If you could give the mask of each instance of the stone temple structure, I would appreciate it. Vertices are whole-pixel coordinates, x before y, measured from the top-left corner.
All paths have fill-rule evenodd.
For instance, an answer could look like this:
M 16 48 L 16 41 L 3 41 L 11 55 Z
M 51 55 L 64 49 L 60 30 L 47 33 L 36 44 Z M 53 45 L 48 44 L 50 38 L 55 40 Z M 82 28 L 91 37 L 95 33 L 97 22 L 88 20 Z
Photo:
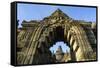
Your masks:
M 66 53 L 64 53 L 60 45 L 58 48 L 59 49 L 57 49 L 55 54 L 56 62 L 66 62 L 70 61 L 70 55 L 66 50 Z
M 62 50 L 61 46 L 59 46 L 59 48 L 57 50 L 55 55 L 56 57 L 57 62 L 60 62 L 62 59 L 64 55 L 63 51 Z
M 54 44 L 58 41 L 64 41 L 64 43 L 67 43 L 70 48 L 70 62 L 79 61 L 84 61 L 97 60 L 96 56 L 97 46 L 97 42 L 96 23 L 88 22 L 80 20 L 75 20 L 70 17 L 59 9 L 57 9 L 57 10 L 50 15 L 51 16 L 46 17 L 41 20 L 37 21 L 38 20 L 25 21 L 22 22 L 22 28 L 18 28 L 17 33 L 17 63 L 18 65 L 25 64 L 44 64 L 53 63 L 57 63 L 54 55 L 53 57 L 52 54 L 49 49 Z M 67 58 L 68 59 L 64 54 L 62 61 L 67 62 Z

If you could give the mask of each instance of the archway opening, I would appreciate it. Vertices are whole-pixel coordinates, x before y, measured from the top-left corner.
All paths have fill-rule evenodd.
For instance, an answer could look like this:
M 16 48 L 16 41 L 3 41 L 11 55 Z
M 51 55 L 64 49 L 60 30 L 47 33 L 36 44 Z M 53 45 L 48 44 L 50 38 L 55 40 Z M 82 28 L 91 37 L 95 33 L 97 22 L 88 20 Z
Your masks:
M 70 48 L 68 44 L 63 42 L 64 41 L 59 41 L 54 44 L 53 45 L 53 46 L 48 49 L 51 51 L 53 59 L 54 57 L 55 59 L 55 61 L 58 62 L 66 62 L 70 61 L 71 57 L 70 56 Z
M 67 40 L 68 39 L 63 38 L 65 37 L 64 34 L 64 27 L 60 26 L 59 26 L 55 28 L 54 27 L 52 31 L 52 28 L 51 30 L 47 36 L 42 36 L 42 39 L 43 37 L 45 41 L 42 40 L 40 44 L 39 42 L 40 46 L 39 45 L 36 58 L 39 57 L 39 58 L 37 62 L 42 63 L 50 63 L 65 62 L 69 62 L 73 60 L 73 58 L 74 58 L 76 57 L 72 57 L 72 53 L 74 56 L 74 53 L 72 49 L 72 48 Z M 48 44 L 49 41 L 50 44 Z M 62 51 L 59 51 L 60 50 Z
M 53 35 L 54 41 L 52 40 L 53 41 L 51 45 L 50 44 L 51 47 L 49 49 L 53 58 L 53 60 L 55 60 L 57 62 L 67 62 L 71 60 L 70 53 L 70 46 L 71 45 L 67 44 L 67 40 L 65 40 L 64 35 L 64 27 L 60 26 L 58 26 L 54 29 L 56 30 L 52 30 L 54 31 L 54 37 Z

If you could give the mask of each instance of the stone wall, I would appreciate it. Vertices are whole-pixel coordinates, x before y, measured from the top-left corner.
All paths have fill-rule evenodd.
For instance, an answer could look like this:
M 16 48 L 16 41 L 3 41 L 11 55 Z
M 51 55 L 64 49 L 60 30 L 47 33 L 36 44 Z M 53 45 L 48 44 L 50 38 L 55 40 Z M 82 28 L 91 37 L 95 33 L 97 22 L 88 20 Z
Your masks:
M 49 50 L 50 47 L 56 42 L 60 40 L 63 40 L 64 42 L 69 44 L 70 50 L 70 61 L 81 61 L 96 60 L 96 45 L 97 47 L 96 39 L 96 35 L 93 30 L 90 26 L 92 25 L 87 22 L 84 22 L 76 20 L 71 19 L 70 17 L 65 14 L 60 10 L 58 9 L 50 16 L 40 21 L 35 21 L 33 20 L 29 22 L 25 21 L 23 21 L 21 29 L 18 29 L 17 41 L 17 64 L 39 64 L 54 63 L 56 62 L 55 57 L 56 56 L 52 56 L 51 52 Z M 65 54 L 64 57 L 62 60 L 63 62 L 67 62 L 68 60 L 67 56 Z M 95 31 L 96 33 L 96 30 Z

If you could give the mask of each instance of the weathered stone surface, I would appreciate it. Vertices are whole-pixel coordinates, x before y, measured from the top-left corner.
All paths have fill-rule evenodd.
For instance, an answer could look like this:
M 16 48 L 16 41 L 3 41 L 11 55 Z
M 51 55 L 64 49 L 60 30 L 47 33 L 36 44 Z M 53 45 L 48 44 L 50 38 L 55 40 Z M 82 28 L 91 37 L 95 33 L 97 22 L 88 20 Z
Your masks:
M 60 55 L 60 59 L 59 62 L 78 61 L 82 61 L 95 60 L 97 59 L 96 56 L 97 53 L 96 52 L 97 43 L 95 42 L 97 41 L 96 36 L 96 25 L 94 24 L 91 25 L 91 23 L 83 21 L 75 20 L 74 20 L 64 13 L 59 9 L 57 9 L 53 14 L 52 12 L 51 16 L 47 17 L 40 21 L 33 20 L 28 22 L 27 21 L 23 21 L 21 29 L 18 29 L 17 41 L 17 64 L 37 64 L 52 63 L 56 63 L 57 59 L 57 56 L 52 54 L 49 50 L 49 49 L 55 42 L 59 41 L 63 41 L 68 44 L 69 44 L 70 49 L 70 53 L 66 54 L 59 55 L 58 58 Z

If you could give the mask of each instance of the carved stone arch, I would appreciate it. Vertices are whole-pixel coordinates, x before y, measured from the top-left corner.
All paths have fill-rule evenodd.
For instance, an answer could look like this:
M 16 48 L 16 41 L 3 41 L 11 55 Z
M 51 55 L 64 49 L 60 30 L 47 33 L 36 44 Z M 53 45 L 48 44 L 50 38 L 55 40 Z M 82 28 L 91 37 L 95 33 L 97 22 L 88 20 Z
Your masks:
M 96 48 L 96 43 L 94 42 L 95 43 L 91 42 L 93 38 L 94 41 L 96 39 L 92 37 L 92 38 L 88 35 L 90 35 L 96 37 L 93 34 L 91 27 L 86 26 L 87 25 L 91 26 L 91 25 L 87 23 L 83 23 L 83 24 L 81 22 L 74 20 L 68 17 L 65 17 L 68 15 L 66 15 L 61 11 L 57 11 L 52 15 L 50 16 L 45 20 L 39 22 L 33 21 L 35 22 L 26 22 L 22 23 L 22 29 L 18 35 L 18 41 L 17 39 L 18 44 L 17 48 L 21 49 L 16 53 L 18 53 L 17 57 L 19 57 L 17 61 L 19 61 L 18 64 L 40 64 L 55 63 L 56 60 L 53 57 L 52 59 L 51 53 L 49 49 L 52 45 L 58 41 L 64 41 L 64 43 L 67 43 L 69 48 L 70 48 L 70 49 L 71 60 L 69 61 L 80 61 L 97 60 L 92 57 L 93 50 L 91 46 L 93 45 L 94 49 Z M 61 16 L 65 18 L 55 19 L 53 18 L 57 17 L 58 17 L 58 18 Z M 86 30 L 85 31 L 84 27 L 88 27 L 89 28 L 91 28 Z M 90 33 L 85 33 L 88 31 L 90 31 Z M 59 16 L 59 13 L 63 15 L 61 15 Z M 31 31 L 26 31 L 27 29 Z M 84 26 L 83 28 L 82 25 L 85 25 Z M 25 40 L 25 44 L 24 42 Z M 23 50 L 24 48 L 24 52 Z M 96 51 L 95 49 L 94 51 Z
M 76 55 L 76 59 L 77 61 L 85 61 L 90 59 L 91 60 L 92 58 L 91 56 L 92 56 L 92 54 L 90 54 L 90 52 L 93 53 L 93 51 L 87 39 L 87 37 L 83 29 L 81 27 L 74 26 L 68 31 L 68 36 L 67 39 L 69 40 L 70 43 L 70 46 L 72 46 L 73 49 L 74 50 L 74 53 L 77 53 L 75 54 Z M 75 45 L 74 44 L 73 45 L 71 44 L 73 40 L 75 41 L 76 44 Z M 79 49 L 80 51 L 78 51 Z M 80 53 L 78 54 L 78 52 Z M 74 38 L 73 37 L 74 37 Z M 73 38 L 73 39 L 72 38 Z

